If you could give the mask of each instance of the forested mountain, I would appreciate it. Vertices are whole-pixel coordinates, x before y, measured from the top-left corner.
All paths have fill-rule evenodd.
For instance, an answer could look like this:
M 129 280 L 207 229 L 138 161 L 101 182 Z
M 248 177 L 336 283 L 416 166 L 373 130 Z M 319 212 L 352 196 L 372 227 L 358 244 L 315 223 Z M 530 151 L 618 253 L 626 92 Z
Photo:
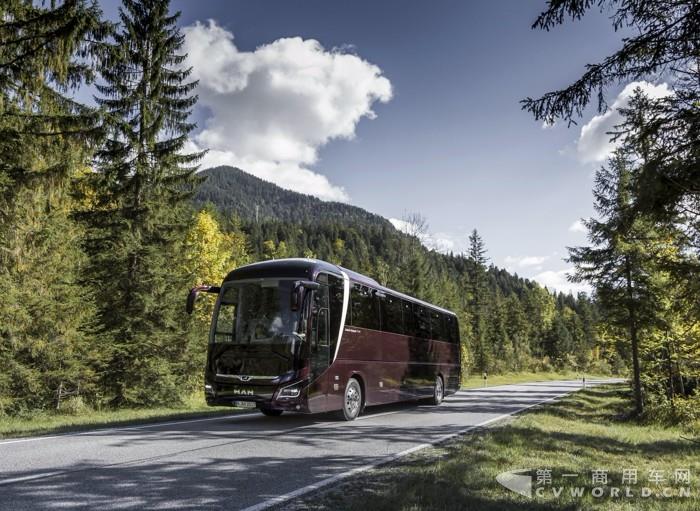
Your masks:
M 456 311 L 460 318 L 463 346 L 463 365 L 467 371 L 539 370 L 553 368 L 588 370 L 593 364 L 599 370 L 610 370 L 611 364 L 620 367 L 612 353 L 610 361 L 602 360 L 595 328 L 597 313 L 595 306 L 585 294 L 577 297 L 553 294 L 537 284 L 489 264 L 484 243 L 476 231 L 469 237 L 474 249 L 467 254 L 442 254 L 424 247 L 416 237 L 398 231 L 388 220 L 357 207 L 344 204 L 323 202 L 313 197 L 286 190 L 230 167 L 221 167 L 200 172 L 206 179 L 193 199 L 202 220 L 217 225 L 223 235 L 244 241 L 246 247 L 243 261 L 238 250 L 237 262 L 289 257 L 313 257 L 329 261 L 371 276 L 384 285 Z
M 337 202 L 325 202 L 315 197 L 283 189 L 234 167 L 223 166 L 204 170 L 199 175 L 207 178 L 194 195 L 195 205 L 201 205 L 211 201 L 220 211 L 234 214 L 245 219 L 263 221 L 280 221 L 298 223 L 314 222 L 320 220 L 347 223 L 359 222 L 380 225 L 389 225 L 388 221 L 382 217 L 355 206 Z

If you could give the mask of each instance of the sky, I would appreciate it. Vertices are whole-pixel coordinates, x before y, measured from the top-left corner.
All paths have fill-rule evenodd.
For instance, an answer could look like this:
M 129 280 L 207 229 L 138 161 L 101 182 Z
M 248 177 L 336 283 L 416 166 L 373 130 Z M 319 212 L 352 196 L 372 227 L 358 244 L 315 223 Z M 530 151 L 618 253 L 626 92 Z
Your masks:
M 599 61 L 619 47 L 622 35 L 613 31 L 607 13 L 590 12 L 583 20 L 543 32 L 529 28 L 546 3 L 541 0 L 462 1 L 395 0 L 342 2 L 321 0 L 248 1 L 174 0 L 171 7 L 182 12 L 180 21 L 193 78 L 198 79 L 199 102 L 192 116 L 198 125 L 187 148 L 210 150 L 202 166 L 230 164 L 292 190 L 353 204 L 391 219 L 399 228 L 405 215 L 416 212 L 426 217 L 430 231 L 424 243 L 441 251 L 464 252 L 470 230 L 476 228 L 483 236 L 491 263 L 560 291 L 586 290 L 585 286 L 567 283 L 566 247 L 584 244 L 587 238 L 579 219 L 593 215 L 591 191 L 594 173 L 613 148 L 606 133 L 620 120 L 614 109 L 623 105 L 636 85 L 655 96 L 669 93 L 665 83 L 620 84 L 605 91 L 611 110 L 599 115 L 592 107 L 574 127 L 561 122 L 547 127 L 522 110 L 518 101 L 566 86 L 581 75 L 585 64 Z M 103 1 L 104 13 L 114 18 L 118 2 Z

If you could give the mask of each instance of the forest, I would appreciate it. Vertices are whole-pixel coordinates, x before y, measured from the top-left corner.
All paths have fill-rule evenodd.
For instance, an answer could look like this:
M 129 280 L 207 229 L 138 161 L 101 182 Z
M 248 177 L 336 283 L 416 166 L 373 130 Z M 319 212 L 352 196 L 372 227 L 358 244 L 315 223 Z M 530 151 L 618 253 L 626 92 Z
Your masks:
M 182 65 L 183 35 L 167 0 L 123 0 L 118 23 L 107 22 L 96 3 L 74 0 L 42 4 L 21 0 L 9 0 L 0 7 L 0 284 L 0 415 L 16 416 L 54 408 L 64 392 L 80 408 L 148 407 L 179 400 L 201 389 L 211 303 L 191 317 L 183 313 L 187 290 L 198 283 L 218 283 L 228 271 L 247 262 L 284 257 L 317 257 L 371 276 L 385 285 L 455 311 L 459 316 L 464 373 L 564 370 L 631 377 L 638 416 L 683 420 L 700 415 L 700 294 L 699 136 L 700 130 L 700 69 L 689 65 L 675 83 L 676 95 L 653 101 L 638 92 L 624 113 L 625 123 L 614 136 L 621 142 L 615 156 L 598 171 L 594 192 L 597 217 L 586 221 L 590 245 L 571 249 L 569 258 L 577 269 L 574 279 L 592 284 L 593 295 L 564 296 L 490 264 L 486 242 L 474 228 L 465 254 L 439 253 L 420 244 L 424 221 L 418 212 L 406 219 L 414 230 L 400 233 L 386 219 L 353 206 L 326 202 L 282 189 L 231 167 L 199 171 L 200 153 L 184 153 L 185 142 L 196 127 L 189 118 L 197 100 L 195 83 Z M 616 77 L 602 73 L 575 84 L 580 90 L 562 90 L 522 104 L 536 118 L 548 121 L 575 116 L 595 88 Z M 538 21 L 543 28 L 560 23 L 573 3 L 561 2 L 561 9 Z M 75 99 L 81 86 L 95 89 L 95 106 Z M 622 73 L 623 55 L 605 72 Z M 644 10 L 629 15 L 654 17 Z M 669 46 L 667 52 L 691 51 Z

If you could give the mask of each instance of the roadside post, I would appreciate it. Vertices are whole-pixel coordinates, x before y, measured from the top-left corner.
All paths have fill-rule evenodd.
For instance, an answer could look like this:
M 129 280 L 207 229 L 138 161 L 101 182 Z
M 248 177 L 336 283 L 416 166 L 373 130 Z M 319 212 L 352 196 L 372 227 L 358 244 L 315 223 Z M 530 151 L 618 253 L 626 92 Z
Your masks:
M 483 376 L 484 388 L 488 387 L 487 386 L 487 372 L 485 371 L 483 372 Z

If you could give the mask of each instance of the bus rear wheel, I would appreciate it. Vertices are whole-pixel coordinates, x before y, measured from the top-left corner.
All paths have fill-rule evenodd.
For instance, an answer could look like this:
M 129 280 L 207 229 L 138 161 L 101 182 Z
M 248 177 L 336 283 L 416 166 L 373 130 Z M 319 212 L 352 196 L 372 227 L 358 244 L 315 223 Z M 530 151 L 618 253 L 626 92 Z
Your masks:
M 444 386 L 442 378 L 439 374 L 436 378 L 433 391 L 433 395 L 430 399 L 430 404 L 435 405 L 440 405 L 443 400 L 444 396 Z
M 363 402 L 362 389 L 357 379 L 353 378 L 350 378 L 346 386 L 343 402 L 343 406 L 342 410 L 343 418 L 347 421 L 353 421 L 358 417 L 361 411 Z
M 277 417 L 283 414 L 283 410 L 279 410 L 267 408 L 261 408 L 260 410 L 264 416 Z

